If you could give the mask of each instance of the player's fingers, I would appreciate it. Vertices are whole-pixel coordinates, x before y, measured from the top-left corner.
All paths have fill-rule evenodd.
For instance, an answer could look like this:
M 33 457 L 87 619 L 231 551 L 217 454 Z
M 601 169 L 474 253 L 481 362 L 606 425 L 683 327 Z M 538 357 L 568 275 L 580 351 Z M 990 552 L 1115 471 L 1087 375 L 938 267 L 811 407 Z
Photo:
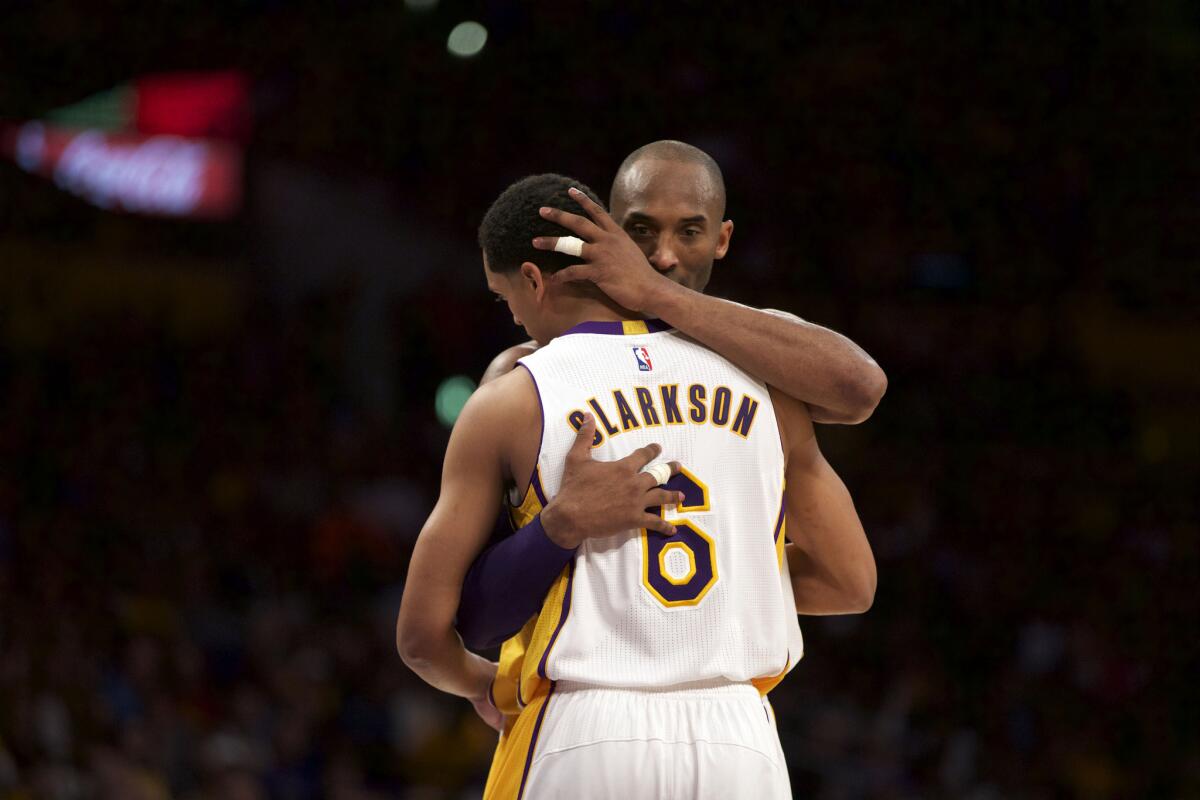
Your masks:
M 588 242 L 594 241 L 597 235 L 601 233 L 601 229 L 589 219 L 563 210 L 550 207 L 543 207 L 538 210 L 542 217 L 563 227 L 568 229 Z
M 548 283 L 567 283 L 581 281 L 592 280 L 596 273 L 596 267 L 590 264 L 578 264 L 569 266 L 555 272 L 549 274 L 546 278 Z
M 682 492 L 655 487 L 646 493 L 643 499 L 647 507 L 678 505 L 684 502 L 685 497 Z
M 567 455 L 568 460 L 575 459 L 590 459 L 590 450 L 595 432 L 595 418 L 590 414 L 584 414 L 582 424 L 578 430 L 577 435 Z
M 503 732 L 504 716 L 495 706 L 488 697 L 478 699 L 472 699 L 471 702 L 477 714 L 484 723 L 498 732 Z
M 662 447 L 655 442 L 644 447 L 635 450 L 625 457 L 619 460 L 622 465 L 633 470 L 640 470 L 648 464 L 661 453 Z
M 595 223 L 602 228 L 610 230 L 619 228 L 615 222 L 604 208 L 585 193 L 572 186 L 567 192 L 580 204 Z
M 640 527 L 666 535 L 674 535 L 676 531 L 673 525 L 657 515 L 646 513 Z
M 650 467 L 644 467 L 639 470 L 640 474 L 648 477 L 649 479 L 645 485 L 648 490 L 667 483 L 671 476 L 679 474 L 681 467 L 680 462 L 674 461 L 666 464 L 661 462 Z M 662 477 L 660 468 L 665 466 L 669 471 L 666 477 Z M 657 445 L 650 445 L 656 448 Z M 660 474 L 653 474 L 658 471 Z
M 539 250 L 552 251 L 556 250 L 560 238 L 569 238 L 567 237 L 540 236 L 533 238 L 532 243 L 534 248 Z M 588 260 L 588 252 L 593 246 L 586 242 L 581 242 L 580 251 L 576 256 Z

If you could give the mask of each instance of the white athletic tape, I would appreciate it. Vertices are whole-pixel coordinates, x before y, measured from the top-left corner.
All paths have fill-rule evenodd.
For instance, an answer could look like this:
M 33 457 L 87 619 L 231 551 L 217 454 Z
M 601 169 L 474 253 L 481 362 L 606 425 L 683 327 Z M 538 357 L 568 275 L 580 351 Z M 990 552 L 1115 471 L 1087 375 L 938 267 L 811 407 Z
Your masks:
M 644 467 L 641 472 L 649 474 L 654 477 L 657 485 L 665 484 L 671 475 L 671 469 L 669 464 L 665 463 L 656 463 Z
M 553 251 L 566 254 L 575 257 L 581 256 L 584 241 L 574 236 L 566 236 L 562 237 L 558 237 Z

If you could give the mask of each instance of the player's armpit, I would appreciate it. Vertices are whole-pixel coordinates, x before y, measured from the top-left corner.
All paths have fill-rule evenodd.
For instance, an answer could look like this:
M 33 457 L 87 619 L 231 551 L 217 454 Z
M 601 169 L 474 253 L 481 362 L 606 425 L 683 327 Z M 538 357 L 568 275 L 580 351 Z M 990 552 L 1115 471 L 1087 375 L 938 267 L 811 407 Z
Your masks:
M 465 650 L 453 627 L 461 585 L 469 565 L 488 539 L 507 469 L 511 436 L 521 434 L 521 381 L 528 383 L 530 378 L 514 373 L 511 378 L 479 389 L 465 407 L 452 432 L 447 449 L 439 498 L 417 541 L 411 561 L 397 624 L 397 648 L 404 662 L 434 687 L 465 697 L 474 697 L 485 691 L 495 668 Z
M 793 542 L 786 549 L 797 610 L 801 614 L 831 614 L 860 613 L 867 610 L 873 601 L 877 577 L 874 557 L 850 495 L 844 484 L 820 452 L 807 409 L 802 403 L 772 389 L 772 399 L 781 428 L 787 457 L 785 494 L 788 538 Z
M 537 343 L 533 340 L 508 348 L 500 353 L 492 360 L 480 379 L 481 386 L 509 373 L 516 368 L 519 359 L 535 352 L 538 348 Z

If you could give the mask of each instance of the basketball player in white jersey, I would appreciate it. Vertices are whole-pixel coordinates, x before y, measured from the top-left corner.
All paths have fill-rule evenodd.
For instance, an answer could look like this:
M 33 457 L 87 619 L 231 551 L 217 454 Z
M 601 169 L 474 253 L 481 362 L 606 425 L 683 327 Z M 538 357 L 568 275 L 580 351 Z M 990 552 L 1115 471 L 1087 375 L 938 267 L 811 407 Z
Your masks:
M 461 552 L 438 551 L 434 543 L 452 538 L 476 553 L 490 530 L 490 506 L 503 482 L 516 489 L 515 513 L 533 514 L 559 492 L 568 452 L 590 448 L 597 461 L 640 464 L 656 454 L 650 441 L 663 442 L 666 455 L 688 465 L 661 490 L 655 477 L 608 488 L 611 508 L 655 507 L 615 536 L 584 540 L 529 627 L 515 701 L 524 708 L 507 735 L 511 751 L 525 751 L 488 780 L 492 797 L 789 797 L 786 773 L 770 714 L 760 698 L 802 655 L 792 587 L 783 556 L 783 480 L 787 460 L 812 445 L 811 424 L 805 409 L 662 323 L 640 320 L 589 284 L 554 282 L 550 256 L 513 260 L 524 232 L 518 225 L 498 237 L 519 244 L 484 249 L 487 280 L 538 342 L 550 344 L 521 361 L 523 367 L 494 381 L 472 397 L 450 439 L 439 501 L 415 551 L 397 633 L 405 655 L 404 629 L 422 614 L 419 598 L 457 590 L 467 566 Z M 495 667 L 464 651 L 456 664 L 430 672 L 410 651 L 405 661 L 441 689 L 472 698 L 490 681 Z M 512 204 L 565 205 L 566 178 L 544 176 L 512 186 L 492 209 Z
M 639 309 L 643 316 L 661 317 L 779 391 L 805 403 L 814 421 L 857 424 L 870 415 L 886 387 L 886 377 L 872 358 L 844 336 L 784 312 L 756 309 L 702 294 L 714 265 L 729 249 L 734 222 L 725 217 L 725 186 L 719 165 L 704 151 L 680 141 L 662 140 L 637 148 L 621 163 L 611 187 L 612 217 L 584 195 L 576 196 L 590 219 L 549 208 L 545 218 L 582 235 L 589 243 L 581 263 L 554 273 L 554 280 L 590 280 L 625 307 Z M 545 515 L 546 527 L 530 526 L 480 552 L 467 575 L 455 623 L 465 642 L 473 648 L 493 647 L 521 628 L 540 606 L 543 595 L 574 546 L 582 539 L 615 532 L 609 515 L 597 513 L 568 490 Z M 874 562 L 844 485 L 817 451 L 817 457 L 793 466 L 788 491 L 794 526 L 801 539 L 787 546 L 799 614 L 857 613 L 869 606 L 874 584 Z M 537 342 L 527 342 L 498 354 L 483 377 L 484 383 L 514 369 L 518 359 L 537 350 Z M 558 238 L 540 235 L 534 246 L 552 250 Z M 599 469 L 585 461 L 569 466 L 568 472 Z M 610 470 L 603 480 L 623 479 Z M 488 706 L 477 706 L 489 723 Z

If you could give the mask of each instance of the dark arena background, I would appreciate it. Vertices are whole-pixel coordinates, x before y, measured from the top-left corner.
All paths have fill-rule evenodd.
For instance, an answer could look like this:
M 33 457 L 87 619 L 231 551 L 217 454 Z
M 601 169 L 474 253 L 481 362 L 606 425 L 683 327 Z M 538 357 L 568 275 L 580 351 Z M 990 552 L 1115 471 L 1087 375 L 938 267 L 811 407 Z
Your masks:
M 1190 2 L 895 5 L 400 2 L 83 3 L 9 0 L 0 15 L 0 799 L 277 800 L 478 797 L 495 739 L 465 702 L 428 689 L 397 658 L 393 630 L 411 545 L 435 497 L 448 426 L 494 353 L 524 338 L 485 288 L 474 232 L 487 205 L 509 182 L 530 172 L 564 171 L 606 192 L 624 155 L 655 138 L 679 138 L 708 150 L 724 168 L 736 233 L 710 291 L 752 305 L 780 308 L 846 333 L 880 361 L 891 382 L 879 409 L 862 426 L 818 428 L 822 448 L 851 490 L 878 560 L 879 592 L 866 615 L 802 619 L 807 656 L 772 696 L 797 798 L 1200 798 L 1197 454 L 1200 450 L 1200 14 Z

